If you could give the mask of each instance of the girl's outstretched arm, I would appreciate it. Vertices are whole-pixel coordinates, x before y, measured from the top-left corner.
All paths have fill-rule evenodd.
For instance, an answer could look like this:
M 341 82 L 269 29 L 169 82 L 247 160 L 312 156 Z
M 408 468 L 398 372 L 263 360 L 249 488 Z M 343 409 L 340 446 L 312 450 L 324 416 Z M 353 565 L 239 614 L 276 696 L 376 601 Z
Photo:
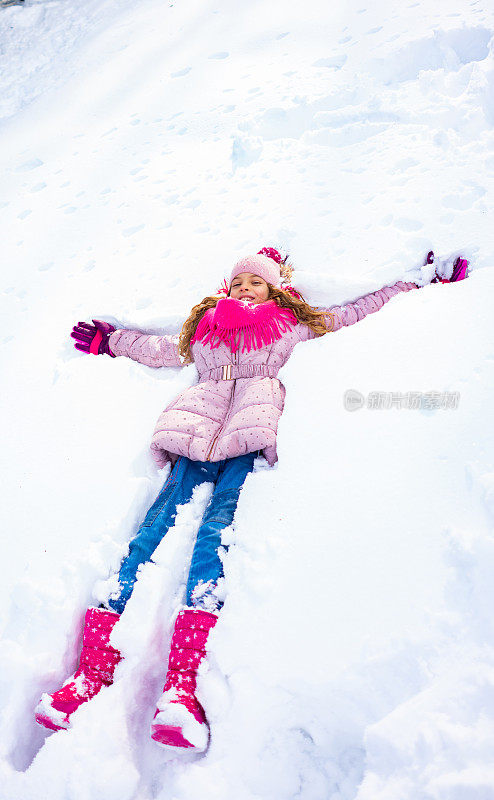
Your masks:
M 386 286 L 376 292 L 368 294 L 343 307 L 336 306 L 328 309 L 321 309 L 325 312 L 327 327 L 331 330 L 336 330 L 359 321 L 369 314 L 379 310 L 392 297 L 400 292 L 422 287 L 430 283 L 449 283 L 464 280 L 468 275 L 468 260 L 455 254 L 444 259 L 435 260 L 434 252 L 430 250 L 423 265 L 411 271 L 415 281 L 398 281 L 390 286 Z
M 410 282 L 399 281 L 391 286 L 386 286 L 372 293 L 370 293 L 344 306 L 335 306 L 328 309 L 321 309 L 325 315 L 328 328 L 331 331 L 335 331 L 345 326 L 351 325 L 362 320 L 369 314 L 377 311 L 395 295 L 401 292 L 407 292 L 413 289 L 419 288 L 415 283 Z
M 183 363 L 178 350 L 178 336 L 164 335 L 149 335 L 135 330 L 117 329 L 109 336 L 109 346 L 114 356 L 125 356 L 151 367 L 182 367 Z

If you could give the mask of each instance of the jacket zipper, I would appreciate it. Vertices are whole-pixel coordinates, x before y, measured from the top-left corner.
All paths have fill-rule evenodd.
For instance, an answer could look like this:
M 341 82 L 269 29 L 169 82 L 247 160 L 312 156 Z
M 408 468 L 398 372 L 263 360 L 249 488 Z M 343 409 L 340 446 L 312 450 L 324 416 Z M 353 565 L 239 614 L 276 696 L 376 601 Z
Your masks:
M 233 379 L 232 384 L 233 382 L 232 390 L 227 411 L 223 422 L 213 439 L 209 449 L 206 457 L 206 461 L 210 461 L 211 459 L 212 452 L 217 441 L 217 440 L 225 427 L 228 420 L 233 403 L 236 385 L 236 379 Z M 233 354 L 233 364 L 237 364 L 236 358 L 237 354 Z

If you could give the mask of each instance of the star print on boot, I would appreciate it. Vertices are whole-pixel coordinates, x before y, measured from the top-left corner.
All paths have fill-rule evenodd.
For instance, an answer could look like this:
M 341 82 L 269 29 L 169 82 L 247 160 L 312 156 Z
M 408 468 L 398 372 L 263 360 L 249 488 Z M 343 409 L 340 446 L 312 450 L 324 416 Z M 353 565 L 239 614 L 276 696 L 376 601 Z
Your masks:
M 196 680 L 198 667 L 205 656 L 205 645 L 211 628 L 216 624 L 217 618 L 216 614 L 197 609 L 188 608 L 178 614 L 173 634 L 167 674 L 163 693 L 158 702 L 154 719 L 151 728 L 151 738 L 162 747 L 194 750 L 201 753 L 207 748 L 209 737 L 209 729 L 204 711 L 196 696 Z
M 35 718 L 38 723 L 51 730 L 69 729 L 70 725 L 70 717 L 79 706 L 91 699 L 104 687 L 112 684 L 115 667 L 121 659 L 120 652 L 109 644 L 110 635 L 120 615 L 104 609 L 91 608 L 86 611 L 83 639 L 83 644 L 78 667 L 74 675 L 70 677 L 58 691 L 51 695 L 44 693 L 35 710 Z

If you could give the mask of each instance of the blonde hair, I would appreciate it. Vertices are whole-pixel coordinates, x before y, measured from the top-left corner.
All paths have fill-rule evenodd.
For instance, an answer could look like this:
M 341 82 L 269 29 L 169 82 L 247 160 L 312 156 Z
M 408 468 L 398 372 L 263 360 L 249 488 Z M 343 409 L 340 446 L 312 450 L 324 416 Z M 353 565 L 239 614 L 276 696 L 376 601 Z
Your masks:
M 278 306 L 291 309 L 299 323 L 307 325 L 317 336 L 321 336 L 332 330 L 334 325 L 334 319 L 330 312 L 323 312 L 308 304 L 301 295 L 296 296 L 286 289 L 278 288 L 268 284 L 269 291 L 268 300 L 273 300 Z M 199 323 L 206 312 L 211 308 L 215 308 L 218 302 L 224 295 L 206 296 L 200 303 L 193 307 L 189 316 L 185 322 L 180 333 L 178 347 L 180 355 L 188 363 L 193 361 L 190 344 Z M 329 315 L 330 322 L 329 328 L 326 319 Z

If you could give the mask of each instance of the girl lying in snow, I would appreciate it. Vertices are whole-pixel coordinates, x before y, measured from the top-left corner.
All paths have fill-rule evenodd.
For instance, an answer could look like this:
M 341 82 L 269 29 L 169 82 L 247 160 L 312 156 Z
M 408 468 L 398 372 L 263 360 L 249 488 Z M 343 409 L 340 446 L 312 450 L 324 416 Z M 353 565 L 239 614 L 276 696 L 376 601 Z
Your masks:
M 157 498 L 149 510 L 120 567 L 118 596 L 111 596 L 105 606 L 87 610 L 78 671 L 53 695 L 43 695 L 36 709 L 36 721 L 53 730 L 69 728 L 72 713 L 113 681 L 114 670 L 122 656 L 110 642 L 110 635 L 132 593 L 139 566 L 149 561 L 165 533 L 173 526 L 177 505 L 188 502 L 195 487 L 206 481 L 216 484 L 199 529 L 187 581 L 186 604 L 176 618 L 165 685 L 151 727 L 151 737 L 162 746 L 203 751 L 208 746 L 209 730 L 203 709 L 196 697 L 196 674 L 205 652 L 207 638 L 223 603 L 218 583 L 224 572 L 219 554 L 222 530 L 232 523 L 242 485 L 257 456 L 262 453 L 271 466 L 276 460 L 276 429 L 283 407 L 285 389 L 276 377 L 297 343 L 355 323 L 381 308 L 393 296 L 433 281 L 457 281 L 466 277 L 468 262 L 460 258 L 445 266 L 450 275 L 435 276 L 432 252 L 412 283 L 399 281 L 344 307 L 313 309 L 289 283 L 290 268 L 275 249 L 265 248 L 256 255 L 243 258 L 234 266 L 229 283 L 219 295 L 207 297 L 193 309 L 182 329 L 178 344 L 172 336 L 149 335 L 133 330 L 117 330 L 107 323 L 93 319 L 94 325 L 80 322 L 71 334 L 77 341 L 75 347 L 84 352 L 128 357 L 152 367 L 177 367 L 194 360 L 200 381 L 182 394 L 160 414 L 150 448 L 159 468 L 171 461 L 173 467 Z

